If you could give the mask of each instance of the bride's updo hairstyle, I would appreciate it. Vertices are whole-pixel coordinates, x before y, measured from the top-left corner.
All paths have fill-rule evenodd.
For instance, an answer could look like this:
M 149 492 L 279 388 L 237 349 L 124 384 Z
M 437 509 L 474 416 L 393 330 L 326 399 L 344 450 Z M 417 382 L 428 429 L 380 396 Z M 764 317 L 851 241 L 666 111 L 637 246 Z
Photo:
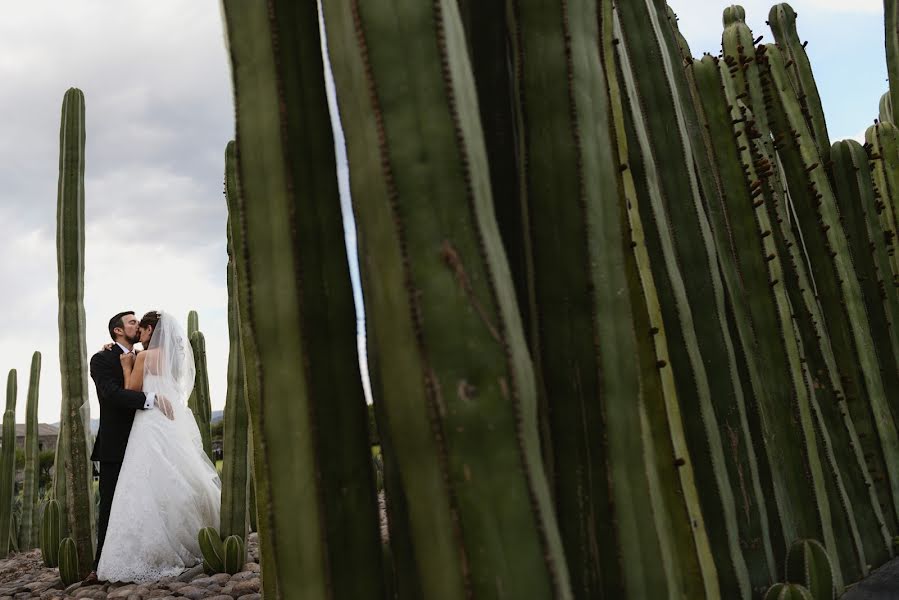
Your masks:
M 139 323 L 139 327 L 143 328 L 152 327 L 150 334 L 150 339 L 152 339 L 153 332 L 154 332 L 161 316 L 161 312 L 153 310 L 155 311 L 150 311 L 144 314 Z M 149 345 L 149 339 L 148 342 Z

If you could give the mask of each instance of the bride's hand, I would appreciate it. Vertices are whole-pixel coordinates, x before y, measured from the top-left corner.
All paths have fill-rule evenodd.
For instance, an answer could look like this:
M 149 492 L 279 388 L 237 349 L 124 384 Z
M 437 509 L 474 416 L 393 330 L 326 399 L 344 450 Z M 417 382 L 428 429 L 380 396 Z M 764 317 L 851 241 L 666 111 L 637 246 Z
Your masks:
M 130 353 L 125 353 L 120 355 L 120 359 L 123 369 L 132 370 L 135 360 L 135 356 Z
M 107 351 L 111 350 L 114 345 L 113 343 L 106 343 L 108 344 L 104 344 L 101 349 Z

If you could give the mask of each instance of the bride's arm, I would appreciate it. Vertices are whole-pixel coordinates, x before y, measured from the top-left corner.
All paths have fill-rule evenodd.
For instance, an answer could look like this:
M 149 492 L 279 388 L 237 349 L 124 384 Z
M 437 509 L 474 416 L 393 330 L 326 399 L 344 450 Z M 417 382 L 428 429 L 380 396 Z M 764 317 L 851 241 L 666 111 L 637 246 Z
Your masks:
M 144 365 L 146 358 L 146 352 L 140 352 L 132 364 L 130 361 L 123 361 L 122 365 L 125 385 L 125 389 L 136 391 L 142 391 Z

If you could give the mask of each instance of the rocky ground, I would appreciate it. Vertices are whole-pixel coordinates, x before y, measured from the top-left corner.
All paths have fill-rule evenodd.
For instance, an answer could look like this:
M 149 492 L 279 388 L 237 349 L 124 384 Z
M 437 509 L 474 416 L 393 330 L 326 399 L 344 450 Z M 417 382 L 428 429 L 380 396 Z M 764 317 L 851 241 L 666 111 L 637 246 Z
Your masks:
M 862 581 L 849 587 L 841 597 L 841 600 L 899 600 L 899 558 L 896 558 L 877 569 Z
M 224 600 L 257 600 L 261 598 L 257 537 L 255 533 L 248 538 L 248 563 L 244 565 L 241 571 L 233 575 L 223 574 L 208 576 L 203 573 L 201 566 L 195 567 L 176 577 L 169 577 L 157 582 L 144 584 L 108 583 L 84 587 L 79 583 L 65 588 L 59 577 L 58 570 L 44 567 L 38 550 L 15 554 L 0 562 L 0 600 L 23 600 L 27 598 L 80 598 L 102 600 L 172 599 L 177 598 Z

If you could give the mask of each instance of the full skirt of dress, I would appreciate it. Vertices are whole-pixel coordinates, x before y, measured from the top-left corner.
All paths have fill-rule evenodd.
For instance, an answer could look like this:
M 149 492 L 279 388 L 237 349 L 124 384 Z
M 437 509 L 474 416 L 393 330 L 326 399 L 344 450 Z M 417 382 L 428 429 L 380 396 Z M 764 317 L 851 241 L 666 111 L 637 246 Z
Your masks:
M 169 420 L 159 409 L 143 410 L 136 413 L 113 499 L 105 541 L 97 571 L 99 579 L 114 582 L 148 582 L 175 575 L 203 561 L 197 534 L 204 527 L 219 527 L 221 484 L 214 466 L 203 451 L 198 430 L 191 411 L 181 404 L 175 407 L 175 420 Z

